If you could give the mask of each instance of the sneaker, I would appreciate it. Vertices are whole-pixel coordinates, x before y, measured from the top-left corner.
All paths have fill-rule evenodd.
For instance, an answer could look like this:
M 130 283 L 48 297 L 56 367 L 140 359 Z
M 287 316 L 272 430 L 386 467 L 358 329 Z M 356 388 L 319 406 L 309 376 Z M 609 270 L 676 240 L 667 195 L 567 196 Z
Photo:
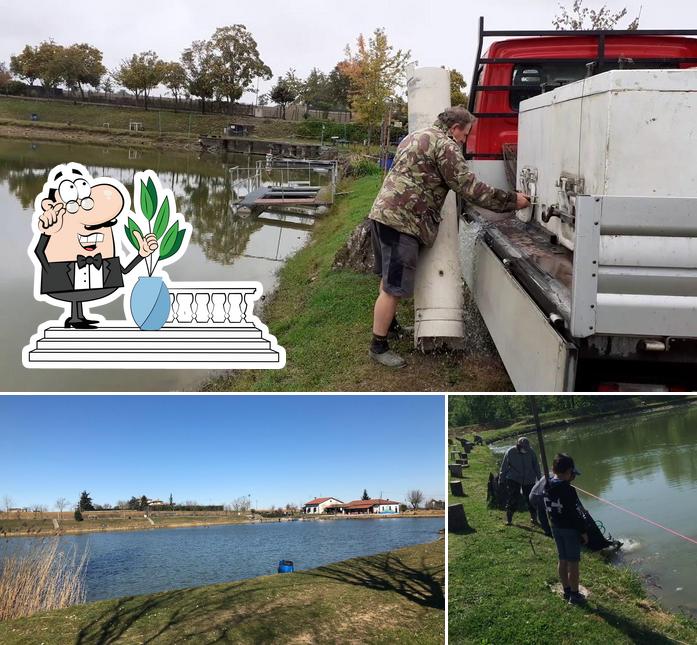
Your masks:
M 376 362 L 388 367 L 395 369 L 404 367 L 406 365 L 406 361 L 393 350 L 388 350 L 381 353 L 377 353 L 369 349 L 369 356 Z
M 568 600 L 569 604 L 581 605 L 586 603 L 586 599 L 585 595 L 579 592 L 575 592 L 571 591 Z

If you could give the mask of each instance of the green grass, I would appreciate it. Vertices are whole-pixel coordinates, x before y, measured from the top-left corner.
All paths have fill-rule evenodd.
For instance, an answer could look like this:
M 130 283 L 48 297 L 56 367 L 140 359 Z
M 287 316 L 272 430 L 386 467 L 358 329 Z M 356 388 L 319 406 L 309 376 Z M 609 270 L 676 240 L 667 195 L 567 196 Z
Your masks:
M 414 350 L 411 338 L 393 343 L 393 347 L 407 358 L 408 366 L 400 370 L 390 370 L 372 363 L 367 355 L 371 334 L 373 307 L 378 287 L 378 277 L 347 270 L 332 270 L 333 259 L 352 231 L 367 215 L 381 184 L 382 176 L 367 176 L 346 182 L 340 190 L 349 194 L 339 198 L 329 214 L 317 223 L 309 244 L 288 261 L 280 271 L 278 287 L 264 313 L 264 320 L 287 353 L 286 368 L 280 371 L 261 370 L 223 376 L 208 383 L 206 389 L 216 390 L 263 391 L 485 391 L 510 389 L 510 384 L 502 365 L 497 359 L 458 352 L 425 354 Z M 403 325 L 413 323 L 413 301 L 409 300 L 400 305 L 398 316 Z
M 461 643 L 496 644 L 582 643 L 606 645 L 640 643 L 655 645 L 678 642 L 697 643 L 697 622 L 685 617 L 669 613 L 647 597 L 639 577 L 627 568 L 616 567 L 605 561 L 601 554 L 584 552 L 581 564 L 581 584 L 589 589 L 590 597 L 586 608 L 570 606 L 549 587 L 557 582 L 556 569 L 557 556 L 553 540 L 546 538 L 540 530 L 531 530 L 527 513 L 516 514 L 512 528 L 504 526 L 504 512 L 486 508 L 486 485 L 489 472 L 497 470 L 498 464 L 488 447 L 476 447 L 470 455 L 470 464 L 463 482 L 467 498 L 450 497 L 450 503 L 463 503 L 473 533 L 449 535 L 449 642 L 454 645 Z
M 189 137 L 194 141 L 202 134 L 221 134 L 222 128 L 232 122 L 255 125 L 253 137 L 277 140 L 292 140 L 300 137 L 297 131 L 302 122 L 295 122 L 278 119 L 265 119 L 217 114 L 202 114 L 198 112 L 179 112 L 151 109 L 99 105 L 62 100 L 46 100 L 0 97 L 0 121 L 15 125 L 20 124 L 38 128 L 71 129 L 106 133 L 105 123 L 109 124 L 110 132 L 134 138 L 158 138 L 160 134 L 185 140 Z M 129 132 L 130 121 L 142 122 L 144 132 Z M 31 113 L 36 113 L 40 119 L 36 122 L 31 122 Z
M 44 643 L 54 645 L 105 643 L 212 643 L 325 642 L 348 643 L 442 643 L 444 639 L 444 544 L 440 541 L 368 557 L 358 558 L 292 574 L 267 576 L 236 582 L 97 602 L 0 623 L 0 641 L 5 645 Z

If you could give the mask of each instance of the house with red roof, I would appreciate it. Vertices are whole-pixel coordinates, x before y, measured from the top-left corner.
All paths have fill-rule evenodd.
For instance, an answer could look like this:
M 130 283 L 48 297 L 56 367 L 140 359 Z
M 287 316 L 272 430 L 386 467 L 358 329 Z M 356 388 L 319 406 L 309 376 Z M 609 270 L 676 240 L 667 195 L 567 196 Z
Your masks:
M 333 507 L 343 505 L 342 501 L 332 497 L 321 497 L 310 500 L 310 501 L 303 505 L 303 513 L 308 514 L 321 514 L 326 512 L 327 507 Z
M 400 504 L 396 501 L 385 499 L 369 499 L 365 500 L 361 499 L 352 501 L 346 504 L 341 505 L 340 512 L 344 514 L 395 514 L 399 513 Z

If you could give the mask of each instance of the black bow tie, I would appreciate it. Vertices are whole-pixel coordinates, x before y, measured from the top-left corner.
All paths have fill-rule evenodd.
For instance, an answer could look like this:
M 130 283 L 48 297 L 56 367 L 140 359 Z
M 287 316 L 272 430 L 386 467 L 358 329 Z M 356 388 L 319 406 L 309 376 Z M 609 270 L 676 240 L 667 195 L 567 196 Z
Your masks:
M 77 255 L 77 264 L 78 268 L 82 269 L 88 264 L 92 264 L 96 269 L 100 270 L 102 266 L 102 256 L 99 252 L 94 256 L 89 256 Z

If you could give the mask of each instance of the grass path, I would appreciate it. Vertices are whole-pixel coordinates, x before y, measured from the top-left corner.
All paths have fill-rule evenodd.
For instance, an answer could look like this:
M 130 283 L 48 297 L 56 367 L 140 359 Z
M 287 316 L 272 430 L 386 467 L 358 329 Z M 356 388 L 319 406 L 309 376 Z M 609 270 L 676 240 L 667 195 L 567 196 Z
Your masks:
M 328 216 L 318 221 L 310 243 L 287 262 L 281 270 L 278 288 L 263 317 L 287 352 L 287 364 L 283 371 L 252 371 L 219 378 L 207 384 L 206 389 L 216 390 L 261 391 L 484 391 L 509 390 L 511 386 L 503 366 L 497 358 L 461 352 L 425 354 L 414 350 L 411 337 L 392 345 L 407 358 L 408 367 L 396 371 L 373 364 L 366 354 L 371 337 L 372 311 L 378 287 L 377 276 L 361 274 L 348 270 L 332 270 L 333 259 L 352 231 L 367 216 L 381 183 L 381 177 L 370 176 L 344 183 L 343 189 L 348 195 L 340 197 Z M 402 324 L 413 324 L 413 301 L 409 300 L 401 304 L 398 316 Z
M 515 514 L 513 527 L 504 526 L 504 512 L 486 508 L 486 485 L 489 472 L 494 472 L 499 467 L 492 452 L 487 447 L 476 447 L 470 455 L 470 464 L 463 482 L 467 498 L 450 497 L 450 504 L 463 502 L 468 520 L 474 531 L 466 534 L 449 534 L 449 642 L 453 645 L 463 643 L 494 644 L 504 643 L 537 645 L 543 643 L 573 644 L 577 643 L 607 645 L 638 643 L 656 645 L 697 642 L 697 621 L 667 612 L 648 598 L 639 577 L 629 569 L 609 565 L 600 554 L 584 552 L 581 564 L 581 582 L 591 593 L 587 608 L 571 607 L 549 589 L 556 581 L 556 552 L 553 541 L 538 530 L 532 530 L 527 513 Z
M 167 643 L 315 643 L 412 643 L 435 644 L 444 642 L 444 544 L 438 541 L 368 557 L 357 558 L 293 574 L 268 576 L 242 581 L 92 603 L 12 621 L 0 622 L 0 642 L 6 645 L 29 645 L 41 643 L 60 645 Z

